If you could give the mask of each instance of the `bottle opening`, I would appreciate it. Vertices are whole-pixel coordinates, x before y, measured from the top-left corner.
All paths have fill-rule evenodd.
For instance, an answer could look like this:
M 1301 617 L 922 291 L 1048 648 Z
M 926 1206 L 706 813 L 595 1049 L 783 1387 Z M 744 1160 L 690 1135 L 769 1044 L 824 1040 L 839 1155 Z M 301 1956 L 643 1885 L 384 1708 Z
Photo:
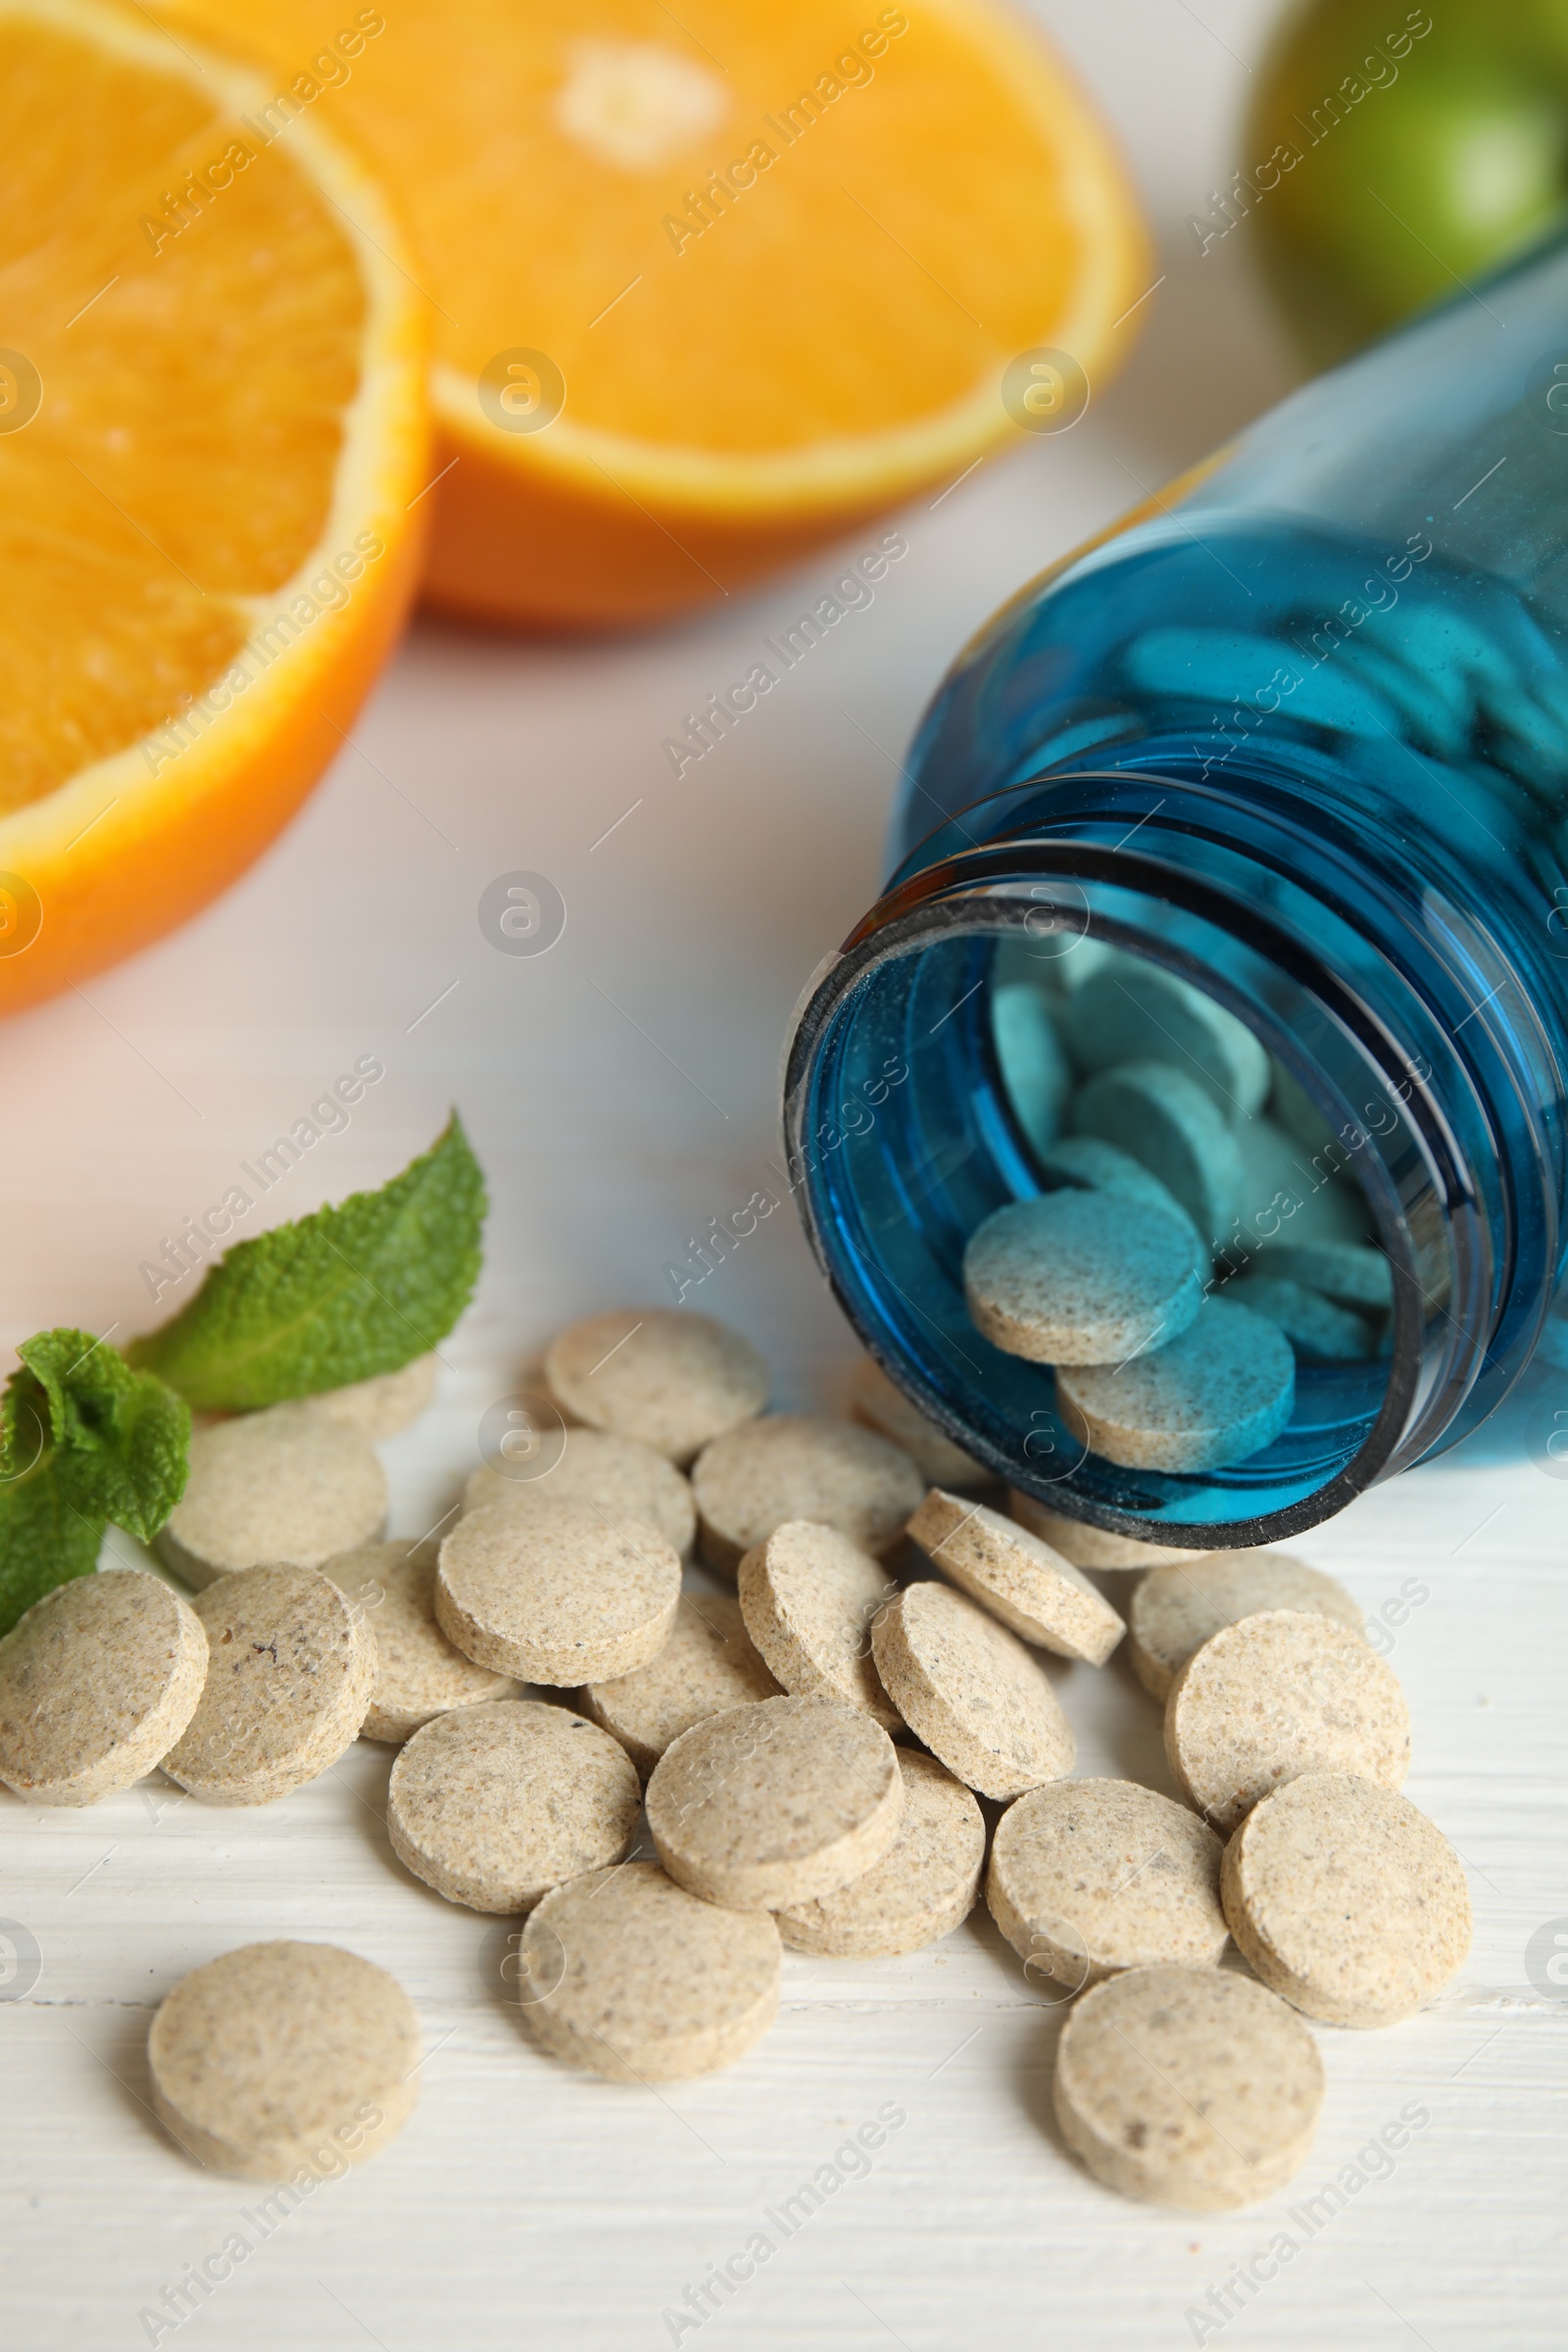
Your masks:
M 1122 1534 L 1179 1545 L 1255 1544 L 1317 1522 L 1385 1471 L 1426 1451 L 1479 1371 L 1496 1285 L 1492 1230 L 1450 1162 L 1421 1057 L 1361 1030 L 1322 976 L 1290 969 L 1234 928 L 1137 892 L 1121 867 L 1116 884 L 1056 876 L 886 900 L 804 1000 L 785 1085 L 788 1140 L 809 1234 L 841 1300 L 868 1347 L 925 1412 L 999 1477 L 1057 1511 Z

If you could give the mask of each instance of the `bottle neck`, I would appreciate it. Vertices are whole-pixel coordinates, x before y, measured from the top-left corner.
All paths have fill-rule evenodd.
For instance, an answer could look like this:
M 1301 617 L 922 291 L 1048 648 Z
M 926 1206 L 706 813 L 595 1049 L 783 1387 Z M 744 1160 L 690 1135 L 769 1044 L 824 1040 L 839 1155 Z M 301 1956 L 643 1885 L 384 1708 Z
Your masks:
M 1501 1399 L 1535 1345 L 1556 1272 L 1562 1189 L 1559 1042 L 1543 1031 L 1517 954 L 1419 872 L 1419 844 L 1376 837 L 1365 816 L 1343 838 L 1299 778 L 1262 766 L 1215 780 L 1131 769 L 1051 775 L 968 808 L 917 853 L 803 999 L 786 1062 L 786 1138 L 808 1232 L 851 1320 L 943 1428 L 1011 1484 L 1117 1532 L 1218 1545 L 1265 1542 L 1325 1518 L 1368 1485 L 1462 1435 Z M 1364 1194 L 1395 1275 L 1392 1355 L 1376 1371 L 1317 1383 L 1315 1403 L 1266 1458 L 1210 1482 L 1142 1477 L 1111 1494 L 1035 1406 L 1027 1377 L 978 1350 L 962 1298 L 962 1243 L 982 1215 L 1040 1185 L 999 1080 L 987 1004 L 1000 943 L 1049 968 L 1093 935 L 1163 964 L 1244 1019 L 1301 1084 L 1336 1139 L 1311 1164 L 1322 1182 L 1350 1175 Z M 1283 1229 L 1301 1202 L 1248 1201 L 1233 1246 L 1243 1256 Z

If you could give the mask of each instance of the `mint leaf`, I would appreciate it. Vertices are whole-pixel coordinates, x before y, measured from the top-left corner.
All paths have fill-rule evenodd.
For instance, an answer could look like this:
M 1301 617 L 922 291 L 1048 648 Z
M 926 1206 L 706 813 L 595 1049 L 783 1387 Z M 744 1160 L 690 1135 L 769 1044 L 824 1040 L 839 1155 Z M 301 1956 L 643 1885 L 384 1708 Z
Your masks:
M 144 1542 L 151 1539 L 180 1496 L 186 1479 L 189 1409 L 152 1375 L 132 1370 L 112 1347 L 79 1330 L 58 1329 L 37 1335 L 18 1349 L 23 1360 L 0 1397 L 0 1634 L 54 1586 L 94 1570 L 106 1526 L 112 1520 Z
M 456 1113 L 433 1147 L 378 1192 L 362 1194 L 238 1244 L 210 1271 L 192 1301 L 169 1323 L 131 1344 L 130 1361 L 156 1373 L 198 1409 L 247 1410 L 361 1381 L 395 1369 L 434 1347 L 457 1321 L 472 1294 L 481 1262 L 480 1236 L 487 1203 L 482 1174 Z

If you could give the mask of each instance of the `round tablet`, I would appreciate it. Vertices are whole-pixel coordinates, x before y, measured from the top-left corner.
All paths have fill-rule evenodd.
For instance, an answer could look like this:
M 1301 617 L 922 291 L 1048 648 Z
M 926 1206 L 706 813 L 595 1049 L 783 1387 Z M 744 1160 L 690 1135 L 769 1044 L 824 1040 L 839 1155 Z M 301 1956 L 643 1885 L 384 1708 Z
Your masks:
M 394 1851 L 407 1868 L 447 1900 L 486 1913 L 514 1914 L 528 1910 L 549 1887 L 622 1858 L 632 1841 L 641 1801 L 637 1773 L 621 1746 L 596 1725 L 558 1705 L 530 1699 L 480 1704 L 436 1717 L 409 1740 L 392 1765 L 386 1822 Z
M 1098 1455 L 1121 1465 L 1178 1473 L 1201 1471 L 1244 1460 L 1271 1443 L 1288 1426 L 1295 1404 L 1295 1358 L 1289 1343 L 1273 1324 L 1245 1306 L 1209 1297 L 1189 1328 L 1171 1343 L 1119 1363 L 1062 1365 L 1056 1377 L 1057 1409 L 1067 1429 Z
M 1323 2098 L 1324 2075 L 1316 2043 L 1298 2016 L 1265 1987 L 1229 1970 L 1160 1966 L 1121 1971 L 1092 1988 L 1069 2010 L 1057 2045 L 1054 2105 L 1064 2139 L 1097 2180 L 1132 2198 L 1196 2211 L 1228 2211 L 1268 2198 L 1296 2174 L 1309 2150 Z
M 372 1445 L 389 1439 L 413 1424 L 429 1407 L 435 1394 L 437 1358 L 432 1351 L 416 1357 L 398 1369 L 300 1400 L 311 1414 L 351 1430 Z
M 1085 1522 L 1071 1519 L 1016 1489 L 1007 1490 L 1007 1513 L 1077 1567 L 1099 1571 L 1142 1568 L 1206 1556 L 1201 1549 L 1180 1548 L 1116 1535 Z
M 652 2082 L 705 2075 L 731 2065 L 758 2041 L 776 2016 L 782 1963 L 778 1931 L 767 1914 L 719 1908 L 683 1890 L 656 1863 L 632 1862 L 612 1871 L 590 1873 L 555 1889 L 539 1903 L 522 1935 L 519 1979 L 527 2023 L 546 2050 L 612 2081 Z
M 1355 1361 L 1373 1353 L 1371 1331 L 1363 1317 L 1329 1301 L 1324 1296 L 1293 1280 L 1265 1272 L 1244 1275 L 1225 1285 L 1229 1301 L 1245 1305 L 1273 1322 L 1298 1350 L 1322 1361 Z
M 933 1490 L 909 1522 L 908 1531 L 933 1563 L 1022 1639 L 1060 1655 L 1102 1666 L 1127 1630 L 1121 1617 L 1078 1569 L 1022 1526 L 984 1506 Z
M 569 1687 L 625 1674 L 655 1658 L 667 1639 L 679 1601 L 681 1571 L 678 1555 L 652 1526 L 634 1519 L 610 1527 L 598 1507 L 565 1498 L 523 1511 L 490 1505 L 462 1518 L 441 1544 L 435 1593 L 436 1618 L 448 1638 L 474 1662 L 532 1684 Z
M 159 1578 L 141 1569 L 105 1569 L 59 1586 L 34 1603 L 0 1643 L 0 1781 L 35 1805 L 82 1806 L 131 1785 L 154 1767 L 183 1733 L 199 1701 L 207 1670 L 207 1639 L 193 1608 Z
M 885 1693 L 871 1654 L 870 1624 L 896 1591 L 874 1558 L 835 1529 L 808 1520 L 792 1520 L 745 1554 L 737 1572 L 740 1607 L 753 1642 L 785 1692 L 822 1695 L 865 1711 L 891 1733 L 902 1729 L 902 1718 Z
M 406 2122 L 416 2096 L 421 2034 L 414 2005 L 390 1974 L 355 1954 L 327 1944 L 279 1941 L 242 1946 L 191 1972 L 166 1996 L 151 2025 L 148 2051 L 154 2105 L 172 2137 L 203 2164 L 245 2179 L 283 2181 L 304 2168 L 320 2180 L 375 2154 Z
M 363 1613 L 325 1574 L 298 1566 L 260 1566 L 220 1580 L 200 1592 L 193 1606 L 206 1631 L 210 1662 L 201 1697 L 184 1735 L 162 1762 L 165 1774 L 210 1804 L 243 1805 L 265 1803 L 313 1779 L 338 1760 L 358 1735 L 368 1705 L 376 1672 L 375 1644 Z
M 965 1784 L 986 1797 L 1008 1798 L 1071 1772 L 1075 1758 L 1075 1740 L 1050 1683 L 1030 1652 L 1010 1632 L 961 1594 L 933 1581 L 907 1587 L 880 1615 L 872 1629 L 873 1654 L 884 1685 L 911 1731 Z
M 888 1439 L 858 1425 L 818 1416 L 774 1415 L 721 1438 L 706 1448 L 692 1470 L 703 1558 L 718 1573 L 734 1576 L 742 1556 L 787 1521 L 808 1519 L 833 1527 L 871 1552 L 881 1554 L 897 1544 L 925 1488 L 911 1458 Z
M 512 1479 L 485 1462 L 469 1475 L 464 1494 L 464 1512 L 496 1505 L 528 1511 L 543 1501 L 575 1500 L 596 1504 L 612 1526 L 630 1518 L 650 1524 L 682 1558 L 689 1556 L 695 1536 L 696 1512 L 690 1485 L 665 1456 L 637 1440 L 584 1428 L 567 1429 L 560 1459 L 546 1475 L 528 1480 Z
M 395 1541 L 365 1545 L 328 1563 L 325 1573 L 361 1607 L 375 1642 L 376 1668 L 369 1706 L 361 1729 L 361 1737 L 398 1745 L 434 1716 L 462 1706 L 519 1696 L 516 1681 L 474 1663 L 450 1643 L 434 1617 L 435 1559 L 429 1546 Z
M 1227 1121 L 1247 1120 L 1261 1108 L 1270 1089 L 1271 1073 L 1267 1051 L 1243 1022 L 1189 982 L 1140 957 L 1122 955 L 1094 974 L 1067 1002 L 1063 1014 L 1064 1035 L 1076 1065 L 1086 1072 L 1101 1072 L 1139 1058 L 1170 1056 L 1206 1092 Z
M 563 1331 L 552 1342 L 544 1357 L 545 1377 L 557 1400 L 584 1424 L 641 1440 L 681 1466 L 688 1462 L 712 1439 L 759 1414 L 767 1400 L 767 1365 L 752 1344 L 720 1322 L 694 1312 L 647 1307 L 599 1313 Z
M 708 1719 L 674 1740 L 656 1768 L 647 1789 L 647 1819 L 661 1861 L 676 1883 L 710 1901 L 742 1910 L 779 1910 L 827 1894 L 880 1862 L 897 1836 L 905 1798 L 896 1752 L 885 1731 L 863 1713 L 815 1696 L 783 1696 Z
M 1135 1588 L 1128 1610 L 1130 1659 L 1145 1689 L 1163 1702 L 1181 1666 L 1220 1629 L 1250 1615 L 1283 1609 L 1320 1615 L 1361 1632 L 1364 1622 L 1360 1607 L 1335 1579 L 1281 1550 L 1260 1548 L 1214 1552 L 1153 1568 Z
M 1172 1061 L 1152 1058 L 1125 1062 L 1091 1080 L 1079 1093 L 1073 1105 L 1073 1125 L 1077 1133 L 1098 1137 L 1131 1153 L 1166 1186 L 1194 1221 L 1203 1242 L 1216 1246 L 1229 1231 L 1242 1197 L 1244 1168 L 1241 1151 L 1229 1121 L 1200 1083 Z
M 1359 1634 L 1317 1613 L 1274 1611 L 1248 1616 L 1214 1635 L 1178 1672 L 1165 1703 L 1165 1751 L 1181 1786 L 1203 1816 L 1227 1836 L 1252 1805 L 1280 1785 L 1308 1772 L 1348 1772 L 1396 1789 L 1409 1768 L 1409 1712 L 1396 1676 Z
M 1041 1157 L 1045 1172 L 1068 1184 L 1099 1192 L 1133 1198 L 1161 1208 L 1181 1223 L 1191 1236 L 1200 1280 L 1209 1273 L 1209 1251 L 1188 1213 L 1168 1188 L 1129 1153 L 1094 1136 L 1069 1136 L 1058 1139 Z
M 683 1592 L 671 1633 L 661 1652 L 647 1665 L 621 1677 L 585 1686 L 578 1696 L 582 1711 L 619 1741 L 645 1781 L 673 1740 L 708 1717 L 781 1694 L 779 1685 L 759 1653 L 746 1630 L 739 1601 L 731 1594 Z
M 866 1356 L 858 1365 L 851 1390 L 854 1415 L 888 1438 L 908 1454 L 929 1484 L 960 1490 L 991 1484 L 993 1474 L 966 1453 L 898 1389 L 873 1358 Z
M 996 1831 L 986 1887 L 987 1903 L 1003 1935 L 1032 1969 L 1075 1991 L 1118 1970 L 1155 1964 L 1217 1965 L 1229 1936 L 1218 1888 L 1222 1847 L 1216 1834 L 1191 1810 L 1145 1787 L 1120 1780 L 1065 1781 L 1030 1791 L 1010 1805 Z
M 1138 1350 L 1160 1348 L 1194 1322 L 1202 1298 L 1189 1229 L 1166 1211 L 1127 1196 L 1064 1189 L 999 1208 L 974 1231 L 964 1251 L 963 1274 L 968 1313 L 982 1335 L 1007 1353 L 1051 1364 L 1114 1365 Z
M 880 1863 L 833 1892 L 778 1913 L 778 1928 L 786 1946 L 820 1956 L 861 1958 L 898 1956 L 918 1950 L 948 1935 L 967 1917 L 976 1900 L 985 1851 L 985 1822 L 973 1794 L 935 1758 L 915 1750 L 900 1750 L 898 1761 L 905 1791 L 904 1815 L 894 1843 Z
M 1292 1781 L 1253 1807 L 1225 1849 L 1221 1888 L 1227 1919 L 1240 1949 L 1265 1984 L 1306 2014 L 1331 2024 L 1361 2029 L 1394 2025 L 1433 1998 L 1463 1962 L 1471 1942 L 1471 1909 L 1464 1872 L 1452 1848 L 1431 1821 L 1399 1793 L 1349 1774 L 1314 1771 Z
M 157 1539 L 158 1549 L 171 1568 L 197 1591 L 225 1574 L 266 1563 L 319 1568 L 329 1558 L 380 1535 L 386 1518 L 387 1491 L 382 1466 L 369 1445 L 355 1431 L 290 1403 L 217 1423 L 194 1433 L 190 1441 L 188 1483 Z

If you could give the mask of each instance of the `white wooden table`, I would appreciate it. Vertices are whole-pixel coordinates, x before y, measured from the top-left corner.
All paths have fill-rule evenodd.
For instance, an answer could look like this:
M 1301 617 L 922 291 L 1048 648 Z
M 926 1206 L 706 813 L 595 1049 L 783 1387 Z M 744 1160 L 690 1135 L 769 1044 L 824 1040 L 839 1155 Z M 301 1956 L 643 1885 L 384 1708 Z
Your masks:
M 1427 1592 L 1392 1637 L 1416 1722 L 1411 1793 L 1454 1839 L 1469 1867 L 1478 1922 L 1472 1957 L 1436 2009 L 1386 2034 L 1322 2034 L 1330 2091 L 1313 2157 L 1286 2196 L 1238 2218 L 1192 2220 L 1102 2193 L 1063 2154 L 1048 2110 L 1057 2020 L 982 1916 L 934 1950 L 898 1964 L 787 1961 L 775 2031 L 732 2073 L 657 2094 L 577 2078 L 537 2054 L 505 1992 L 505 1928 L 440 1902 L 394 1864 L 381 1819 L 390 1751 L 362 1744 L 318 1784 L 260 1812 L 209 1812 L 159 1781 L 78 1815 L 0 1803 L 0 1911 L 37 1944 L 37 1982 L 0 2006 L 0 2342 L 13 2352 L 111 2352 L 156 2340 L 224 2352 L 502 2352 L 691 2343 L 919 2352 L 1150 2352 L 1175 2345 L 1560 2348 L 1568 2331 L 1568 1995 L 1526 1947 L 1568 1910 L 1567 1488 L 1531 1460 L 1568 1376 L 1541 1370 L 1518 1407 L 1462 1454 L 1378 1493 L 1299 1545 L 1378 1611 L 1413 1577 Z M 1105 0 L 1091 22 L 1059 0 L 1042 9 L 1124 129 L 1160 226 L 1165 272 L 1134 366 L 1077 427 L 901 518 L 910 554 L 735 736 L 674 783 L 659 744 L 835 570 L 831 561 L 675 632 L 585 648 L 528 646 L 420 626 L 304 818 L 244 885 L 174 941 L 0 1033 L 7 1137 L 0 1338 L 66 1321 L 127 1334 L 154 1317 L 136 1268 L 359 1054 L 378 1055 L 387 1077 L 267 1200 L 270 1218 L 385 1179 L 461 1104 L 495 1195 L 486 1275 L 425 1425 L 385 1449 L 398 1530 L 417 1534 L 446 1509 L 474 1455 L 477 1420 L 556 1323 L 589 1307 L 661 1296 L 663 1264 L 768 1179 L 778 1041 L 801 980 L 872 897 L 894 767 L 921 704 L 962 636 L 1019 580 L 1265 405 L 1290 379 L 1234 236 L 1200 261 L 1181 222 L 1235 162 L 1233 122 L 1269 9 L 1237 1 Z M 253 2194 L 179 2158 L 149 2115 L 143 2044 L 154 2004 L 187 1969 L 241 1941 L 278 1935 L 340 1940 L 394 1970 L 419 2004 L 429 2040 L 419 2108 L 397 2143 L 262 2234 Z M 785 1404 L 835 1400 L 854 1349 L 782 1213 L 693 1295 L 767 1347 Z M 1155 1711 L 1120 1666 L 1058 1673 L 1085 1770 L 1165 1781 Z M 484 885 L 517 867 L 547 872 L 569 907 L 561 945 L 537 960 L 495 954 L 475 921 Z M 767 2218 L 878 2113 L 902 2115 L 864 2177 L 848 2177 L 791 2236 Z M 238 2230 L 253 2249 L 175 2328 L 141 2317 Z M 762 2230 L 774 2249 L 698 2328 L 663 2316 Z M 1346 2167 L 1403 2113 L 1407 2144 L 1363 2181 Z M 1262 2249 L 1275 2276 L 1225 2299 L 1225 2280 Z

